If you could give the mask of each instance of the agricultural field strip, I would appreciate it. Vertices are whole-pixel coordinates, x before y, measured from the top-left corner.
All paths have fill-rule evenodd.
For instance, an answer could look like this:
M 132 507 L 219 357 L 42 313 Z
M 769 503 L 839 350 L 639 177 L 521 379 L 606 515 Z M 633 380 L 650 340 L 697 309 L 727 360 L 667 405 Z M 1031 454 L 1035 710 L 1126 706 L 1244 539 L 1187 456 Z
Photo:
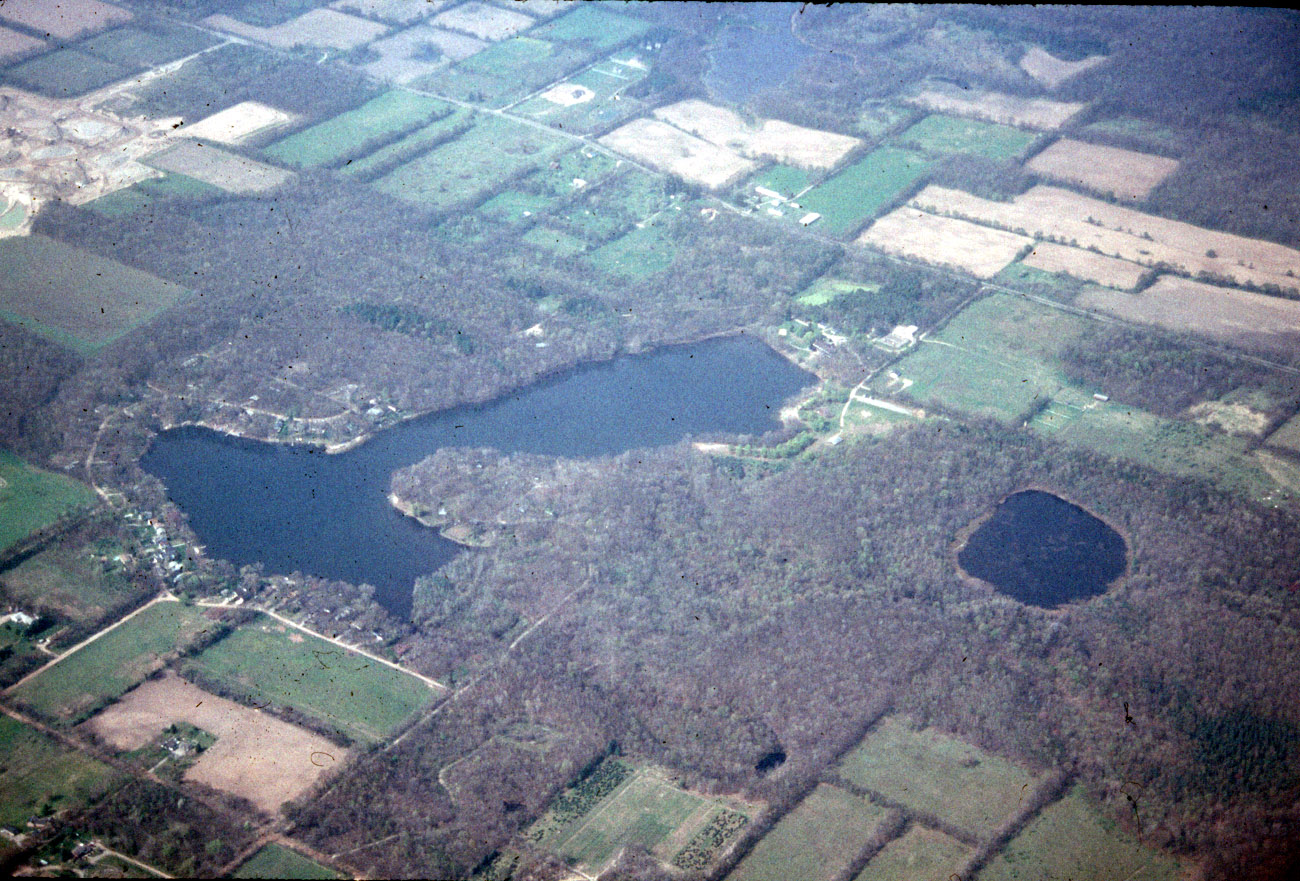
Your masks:
M 1157 155 L 1063 138 L 1036 155 L 1024 165 L 1027 170 L 1042 176 L 1103 193 L 1111 193 L 1129 199 L 1143 199 L 1178 168 L 1178 161 Z
M 728 149 L 689 134 L 661 120 L 642 117 L 634 120 L 601 137 L 599 142 L 621 154 L 634 157 L 663 171 L 682 177 L 711 189 L 719 189 L 758 169 L 758 164 Z
M 910 205 L 940 215 L 957 217 L 1086 249 L 1095 248 L 1103 254 L 1151 267 L 1164 262 L 1192 275 L 1204 272 L 1231 279 L 1239 283 L 1269 284 L 1300 290 L 1300 251 L 1277 244 L 1210 230 L 1115 205 L 1055 187 L 1036 186 L 1009 202 L 997 202 L 952 189 L 929 185 L 911 199 Z
M 4 689 L 5 694 L 11 693 L 16 689 L 77 652 L 96 641 L 156 604 L 163 602 L 180 602 L 177 598 L 168 592 L 151 600 L 145 604 L 61 653 L 50 661 Z
M 874 223 L 856 240 L 859 245 L 870 245 L 884 251 L 904 254 L 932 264 L 956 267 L 983 279 L 993 278 L 1034 241 L 1029 237 L 963 220 L 904 206 L 882 217 Z
M 1054 273 L 1065 274 L 1084 280 L 1127 291 L 1136 287 L 1147 270 L 1133 262 L 1051 242 L 1039 242 L 1030 253 L 1020 261 L 1023 265 Z
M 687 100 L 656 109 L 653 115 L 687 133 L 724 148 L 730 149 L 750 158 L 769 158 L 801 167 L 830 169 L 864 142 L 858 138 L 799 126 L 778 120 L 765 119 L 752 126 L 733 111 L 697 100 Z
M 904 102 L 930 110 L 1041 130 L 1056 130 L 1074 118 L 1086 105 L 1079 103 L 1060 102 L 1042 98 L 1026 98 L 989 91 L 972 90 L 958 94 L 952 94 L 933 88 L 928 88 L 911 97 L 903 98 Z

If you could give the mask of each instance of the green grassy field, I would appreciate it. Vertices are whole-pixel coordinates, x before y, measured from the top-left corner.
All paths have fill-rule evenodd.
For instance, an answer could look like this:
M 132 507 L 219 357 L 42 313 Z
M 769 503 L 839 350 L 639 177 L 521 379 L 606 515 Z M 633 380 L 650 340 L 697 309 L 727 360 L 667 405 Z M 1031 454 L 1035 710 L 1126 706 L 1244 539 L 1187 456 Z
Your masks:
M 775 164 L 760 172 L 742 186 L 746 195 L 752 195 L 755 187 L 762 187 L 778 193 L 788 198 L 793 198 L 810 186 L 816 178 L 816 173 L 793 166 Z
M 813 282 L 810 286 L 794 298 L 794 302 L 802 305 L 815 306 L 825 305 L 842 296 L 851 295 L 858 291 L 872 293 L 880 290 L 880 285 L 873 283 L 858 283 L 846 280 L 823 277 Z
M 798 200 L 805 211 L 821 213 L 822 218 L 818 225 L 819 231 L 836 236 L 847 236 L 855 232 L 925 174 L 931 164 L 918 154 L 895 148 L 879 148 L 811 189 Z
M 5 550 L 34 531 L 52 523 L 65 512 L 80 506 L 93 503 L 97 497 L 88 486 L 70 477 L 34 467 L 5 450 L 0 449 L 0 551 Z
M 105 216 L 114 217 L 129 216 L 149 209 L 162 198 L 195 198 L 222 193 L 218 188 L 183 174 L 165 172 L 162 177 L 148 179 L 131 186 L 102 196 L 84 204 L 85 208 Z
M 930 813 L 978 836 L 987 836 L 1013 814 L 1039 781 L 1028 771 L 965 742 L 930 730 L 916 731 L 896 716 L 883 720 L 860 745 L 842 759 L 837 769 L 846 780 L 884 795 L 911 808 Z
M 577 43 L 600 49 L 608 50 L 644 34 L 651 27 L 647 23 L 590 5 L 582 5 L 572 11 L 545 24 L 532 29 L 531 34 L 536 37 L 548 40 Z
M 491 198 L 476 209 L 476 213 L 489 221 L 513 226 L 524 222 L 548 210 L 551 206 L 553 200 L 547 196 L 534 193 L 523 193 L 512 190 L 508 190 Z
M 317 167 L 340 163 L 356 154 L 368 142 L 374 139 L 397 134 L 420 125 L 436 114 L 450 112 L 450 106 L 433 98 L 402 90 L 390 90 L 356 108 L 277 141 L 262 150 L 265 155 L 283 164 L 302 167 Z
M 103 616 L 111 607 L 128 600 L 138 592 L 135 586 L 118 568 L 106 572 L 84 547 L 69 547 L 59 542 L 0 575 L 4 598 L 26 608 L 38 603 L 54 608 L 73 622 L 92 622 Z
M 850 864 L 861 850 L 885 814 L 884 809 L 838 788 L 822 784 L 760 840 L 753 849 L 728 877 L 728 881 L 785 881 L 796 878 L 806 881 L 829 881 Z
M 530 36 L 519 36 L 497 43 L 450 68 L 437 71 L 416 81 L 413 85 L 458 100 L 505 106 L 562 77 L 579 67 L 592 56 L 589 50 L 575 46 L 556 44 Z
M 993 280 L 995 283 L 1005 285 L 1016 290 L 1066 301 L 1070 300 L 1082 287 L 1081 283 L 1062 274 L 1050 272 L 1025 265 L 1017 261 L 1006 265 Z
M 318 638 L 281 625 L 265 617 L 254 623 L 239 628 L 189 661 L 197 671 L 260 703 L 270 702 L 291 707 L 300 712 L 333 725 L 359 741 L 378 741 L 434 699 L 436 693 L 420 680 Z
M 627 89 L 643 80 L 649 71 L 648 67 L 638 67 L 606 60 L 562 82 L 558 85 L 591 94 L 588 100 L 567 106 L 542 96 L 535 96 L 511 109 L 514 113 L 570 131 L 586 133 L 609 128 L 619 122 L 637 115 L 644 110 L 644 104 L 623 94 Z
M 465 108 L 456 107 L 447 114 L 425 125 L 389 144 L 365 156 L 349 162 L 340 170 L 347 176 L 363 176 L 376 173 L 383 168 L 397 162 L 408 161 L 455 135 L 457 131 L 468 124 L 473 112 Z
M 531 229 L 521 237 L 522 241 L 552 252 L 560 256 L 571 256 L 584 252 L 588 247 L 586 242 L 567 233 L 542 226 L 538 226 Z
M 457 139 L 441 145 L 375 181 L 373 185 L 383 193 L 413 204 L 441 208 L 461 206 L 481 198 L 481 194 L 528 168 L 539 166 L 567 146 L 567 142 L 555 135 L 496 116 L 485 115 L 476 118 L 474 126 Z
M 46 814 L 83 804 L 98 797 L 120 783 L 118 773 L 106 765 L 65 747 L 34 729 L 6 716 L 0 716 L 0 825 L 11 825 L 22 828 L 29 817 Z
M 91 353 L 177 303 L 188 293 L 184 287 L 41 235 L 0 240 L 0 316 L 30 329 L 83 354 Z
M 871 139 L 877 139 L 914 117 L 917 111 L 909 107 L 886 103 L 867 107 L 862 110 L 854 127 L 857 133 Z
M 854 881 L 948 881 L 972 852 L 971 848 L 940 832 L 914 825 L 902 836 L 892 841 L 855 877 Z
M 232 877 L 243 879 L 272 879 L 276 878 L 293 879 L 331 879 L 344 877 L 334 871 L 322 866 L 290 849 L 272 843 L 264 846 L 234 872 Z
M 1081 792 L 1077 789 L 1064 799 L 1049 806 L 997 855 L 979 875 L 980 881 L 1113 881 L 1119 879 L 1138 881 L 1173 881 L 1181 876 L 1181 867 L 1175 859 L 1141 844 L 1088 804 Z
M 926 117 L 899 135 L 897 139 L 899 144 L 914 147 L 931 154 L 966 154 L 994 160 L 1008 160 L 1020 157 L 1039 136 L 1035 133 L 1023 131 L 1014 127 L 938 114 Z
M 10 68 L 4 72 L 3 79 L 28 90 L 54 98 L 75 97 L 126 78 L 144 66 L 137 64 L 126 66 L 116 64 L 74 49 L 60 49 L 39 56 Z
M 40 715 L 55 721 L 69 723 L 80 721 L 142 680 L 159 665 L 159 658 L 187 644 L 214 625 L 199 609 L 176 602 L 159 602 L 35 676 L 10 694 Z
M 671 266 L 675 253 L 674 245 L 665 235 L 661 225 L 647 224 L 605 244 L 590 254 L 588 258 L 594 267 L 605 275 L 627 279 L 638 279 L 666 270 Z

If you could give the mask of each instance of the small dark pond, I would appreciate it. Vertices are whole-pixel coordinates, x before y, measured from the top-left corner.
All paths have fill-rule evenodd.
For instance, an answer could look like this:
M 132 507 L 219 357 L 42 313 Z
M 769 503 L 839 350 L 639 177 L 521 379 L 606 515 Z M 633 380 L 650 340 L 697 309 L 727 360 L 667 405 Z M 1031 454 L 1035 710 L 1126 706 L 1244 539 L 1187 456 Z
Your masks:
M 974 531 L 958 555 L 958 563 L 967 573 L 988 582 L 1003 593 L 1024 603 L 1048 609 L 1104 593 L 1110 584 L 1126 570 L 1127 550 L 1123 538 L 1102 520 L 1051 493 L 1033 490 L 1012 494 Z
M 241 565 L 262 562 L 270 573 L 298 572 L 376 586 L 376 599 L 396 616 L 409 616 L 414 579 L 447 563 L 461 548 L 392 508 L 387 499 L 391 475 L 445 447 L 467 446 L 577 458 L 598 456 L 670 444 L 699 433 L 758 434 L 779 427 L 779 405 L 815 379 L 753 338 L 730 337 L 584 366 L 480 406 L 457 408 L 402 423 L 349 452 L 329 456 L 317 448 L 246 441 L 200 428 L 181 428 L 160 433 L 142 461 L 142 467 L 162 480 L 210 555 Z
M 708 52 L 710 66 L 704 83 L 716 98 L 729 103 L 740 104 L 757 92 L 778 86 L 794 73 L 811 50 L 796 40 L 791 30 L 791 16 L 800 13 L 801 3 L 753 3 L 749 4 L 728 4 L 724 7 L 732 23 L 722 31 L 715 45 Z
M 766 754 L 760 760 L 755 766 L 755 770 L 759 773 L 765 773 L 781 766 L 787 760 L 787 754 L 781 747 Z

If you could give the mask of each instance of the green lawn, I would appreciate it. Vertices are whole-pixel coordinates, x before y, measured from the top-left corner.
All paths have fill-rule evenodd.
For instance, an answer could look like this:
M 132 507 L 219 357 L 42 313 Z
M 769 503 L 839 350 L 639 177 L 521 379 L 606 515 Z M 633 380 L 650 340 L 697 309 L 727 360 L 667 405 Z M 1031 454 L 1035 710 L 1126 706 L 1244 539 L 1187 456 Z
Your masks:
M 1038 137 L 1037 133 L 1028 132 L 1009 126 L 939 114 L 926 117 L 899 135 L 897 139 L 899 144 L 914 147 L 931 154 L 966 154 L 994 160 L 1008 160 L 1020 157 Z
M 898 717 L 887 717 L 837 766 L 840 774 L 849 781 L 917 810 L 930 813 L 978 836 L 988 836 L 1010 817 L 1038 783 L 1038 779 L 1026 770 L 963 741 L 929 730 L 916 731 Z
M 601 49 L 608 50 L 636 38 L 650 29 L 650 24 L 602 9 L 598 5 L 582 4 L 570 12 L 530 31 L 533 36 L 548 40 L 577 43 Z
M 70 477 L 31 466 L 8 451 L 0 449 L 0 551 L 5 550 L 34 531 L 52 523 L 65 512 L 95 502 L 96 496 L 88 486 Z
M 377 742 L 429 703 L 437 694 L 421 680 L 262 616 L 255 623 L 242 626 L 186 663 L 202 674 L 259 703 L 273 702 L 335 726 L 358 741 Z
M 1080 790 L 1076 789 L 1064 799 L 1049 806 L 997 855 L 979 875 L 980 881 L 1114 881 L 1118 879 L 1137 881 L 1173 881 L 1181 876 L 1181 866 L 1174 858 L 1143 845 L 1090 805 Z
M 930 162 L 915 152 L 889 147 L 876 150 L 811 189 L 799 199 L 799 204 L 807 211 L 822 214 L 817 230 L 836 236 L 847 236 L 853 234 L 919 180 L 929 170 Z
M 265 155 L 283 164 L 301 167 L 317 167 L 340 163 L 357 153 L 369 142 L 381 137 L 394 135 L 420 125 L 436 114 L 450 112 L 450 106 L 436 99 L 403 90 L 390 90 L 351 110 L 280 140 L 263 149 Z
M 884 809 L 836 787 L 822 784 L 766 834 L 728 877 L 728 881 L 786 881 L 797 878 L 803 881 L 829 881 L 847 868 L 863 848 L 885 814 Z
M 824 305 L 842 296 L 851 295 L 859 291 L 873 293 L 880 290 L 880 285 L 873 283 L 858 283 L 846 280 L 823 277 L 818 279 L 805 290 L 795 297 L 793 301 L 801 305 L 816 306 Z
M 753 196 L 755 187 L 762 187 L 778 193 L 788 198 L 793 198 L 810 186 L 816 178 L 816 173 L 797 167 L 779 164 L 775 164 L 757 174 L 743 185 L 746 196 Z
M 11 696 L 42 716 L 56 722 L 75 723 L 85 718 L 141 681 L 161 663 L 161 658 L 184 646 L 215 625 L 200 609 L 175 602 L 159 602 L 42 672 L 12 692 Z
M 890 842 L 856 877 L 853 881 L 948 881 L 972 853 L 971 848 L 940 832 L 913 824 L 906 834 Z
M 176 284 L 42 235 L 0 239 L 0 317 L 32 330 L 85 355 L 98 349 L 180 301 L 189 291 Z
M 6 716 L 0 716 L 0 825 L 24 826 L 28 818 L 78 806 L 96 798 L 119 784 L 119 775 L 111 768 L 89 757 L 65 747 L 31 727 Z
M 480 115 L 470 129 L 459 137 L 435 148 L 378 179 L 373 185 L 382 192 L 409 203 L 445 209 L 472 203 L 485 192 L 526 169 L 541 165 L 569 144 L 558 136 L 493 115 Z
M 232 877 L 243 879 L 272 879 L 276 878 L 293 879 L 333 879 L 343 877 L 339 873 L 320 865 L 290 849 L 272 843 L 264 846 L 234 872 Z
M 416 87 L 459 100 L 503 106 L 567 75 L 590 59 L 591 51 L 575 46 L 556 44 L 530 36 L 518 36 L 497 43 L 452 67 L 434 72 L 414 82 Z

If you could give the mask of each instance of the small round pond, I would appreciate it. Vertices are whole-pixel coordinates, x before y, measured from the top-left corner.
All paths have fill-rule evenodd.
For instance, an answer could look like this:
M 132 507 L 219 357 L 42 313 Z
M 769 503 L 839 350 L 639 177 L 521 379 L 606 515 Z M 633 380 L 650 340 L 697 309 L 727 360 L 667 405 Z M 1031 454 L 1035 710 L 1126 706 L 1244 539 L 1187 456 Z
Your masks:
M 1026 604 L 1049 609 L 1074 601 L 1102 594 L 1126 570 L 1127 546 L 1118 532 L 1083 509 L 1049 492 L 1026 490 L 1007 497 L 970 536 L 957 555 L 958 564 L 968 574 L 992 584 L 1000 592 Z

